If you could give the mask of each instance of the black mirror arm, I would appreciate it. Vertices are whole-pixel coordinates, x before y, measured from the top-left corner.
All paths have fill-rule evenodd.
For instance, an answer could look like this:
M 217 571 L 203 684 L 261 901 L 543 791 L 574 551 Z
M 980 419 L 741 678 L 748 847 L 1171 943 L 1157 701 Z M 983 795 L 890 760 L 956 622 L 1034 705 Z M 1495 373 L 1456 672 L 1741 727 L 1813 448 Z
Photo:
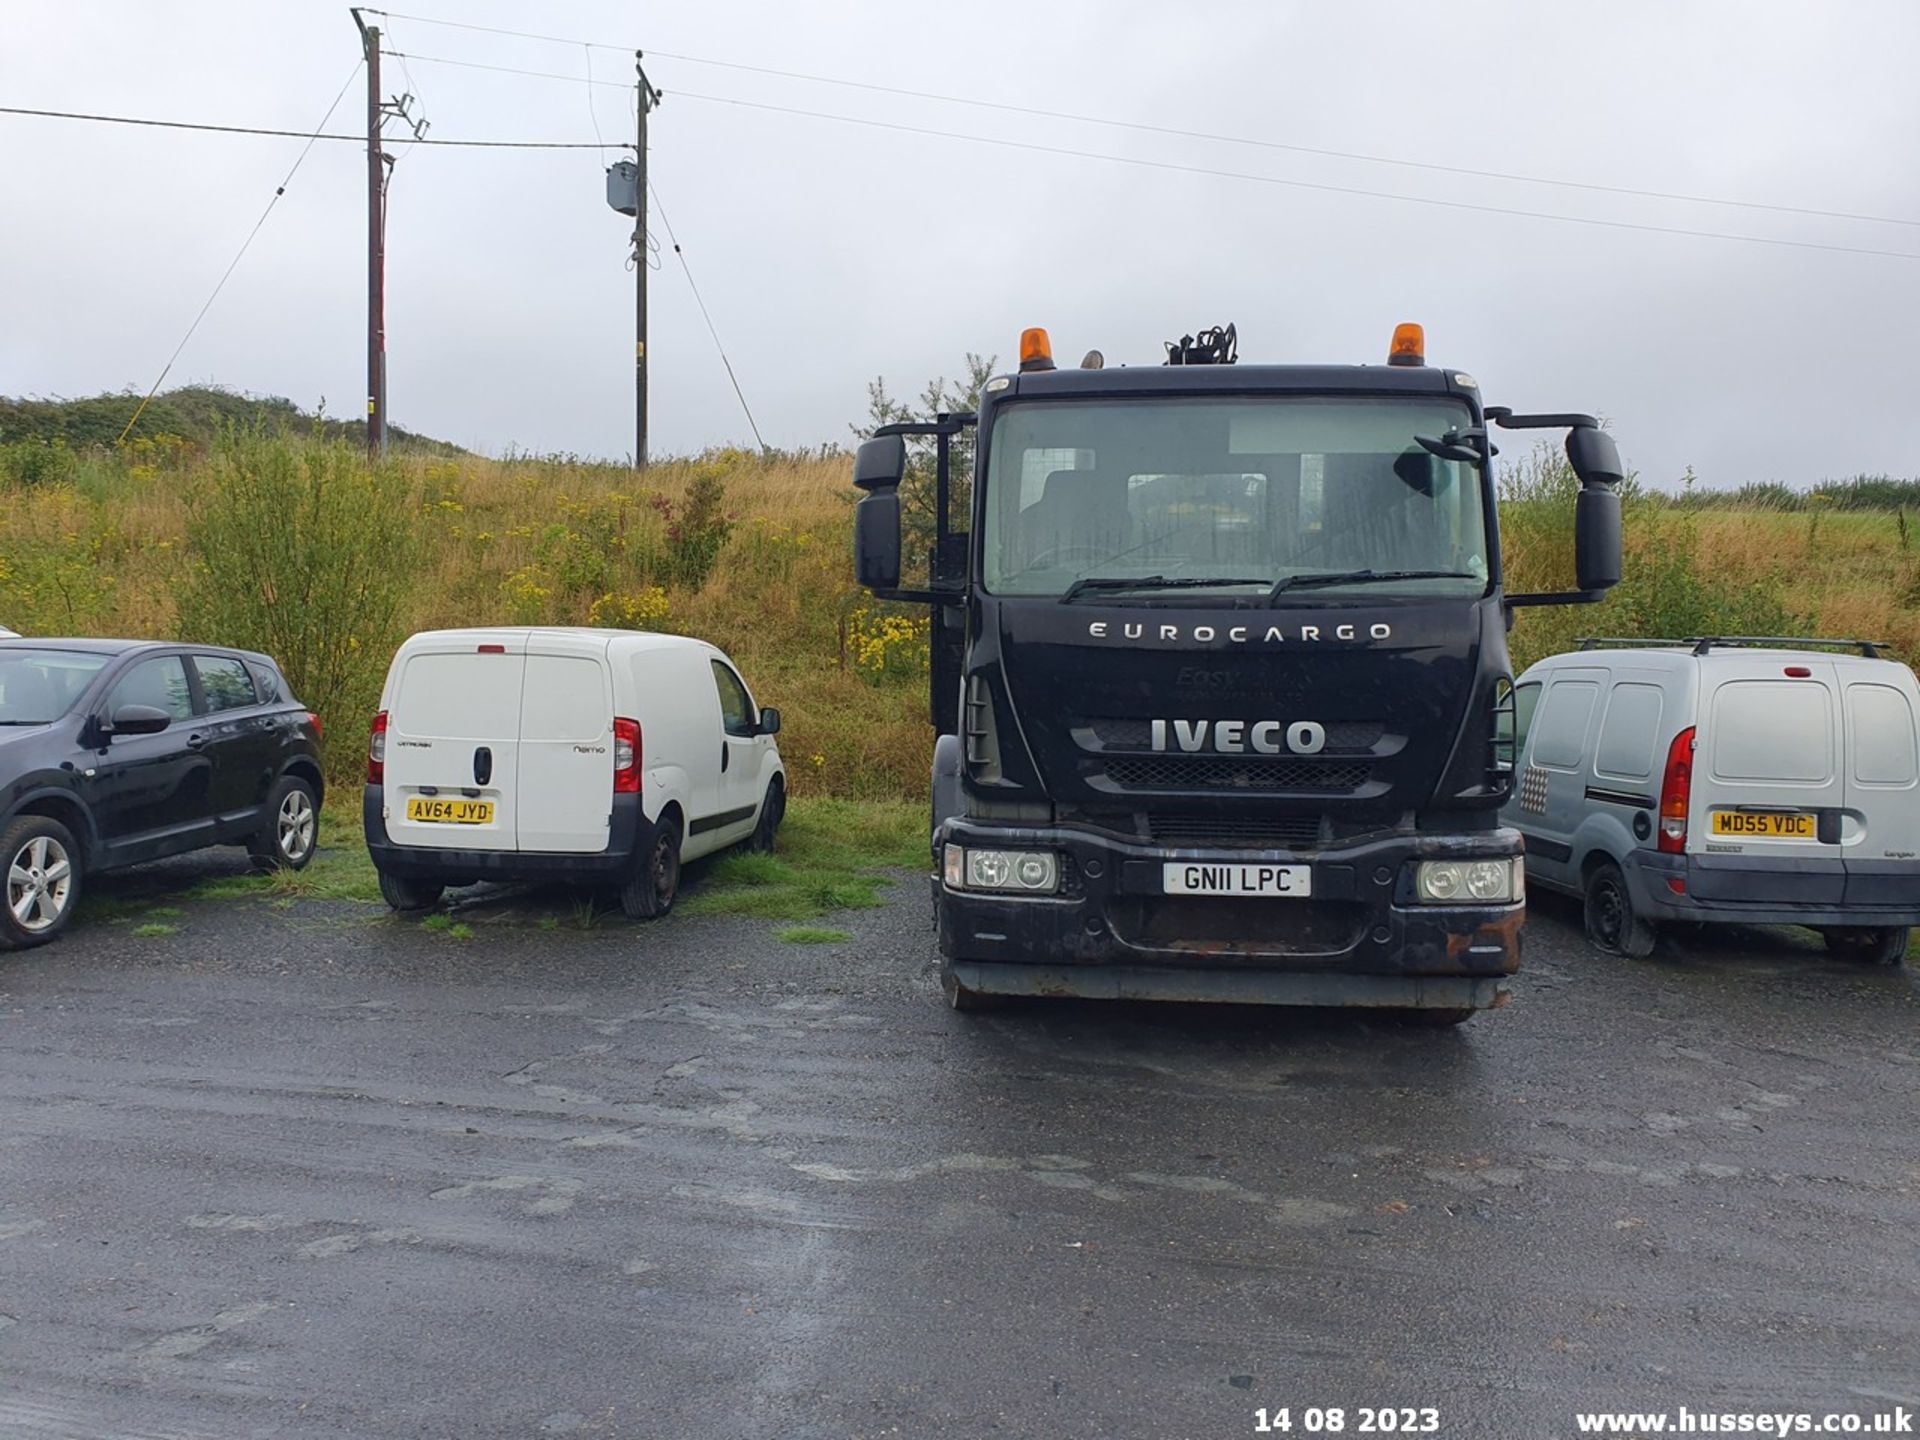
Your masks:
M 1601 429 L 1600 421 L 1590 415 L 1570 412 L 1564 413 L 1517 414 L 1507 407 L 1485 407 L 1483 413 L 1487 419 L 1506 429 L 1524 429 L 1543 428 L 1566 429 L 1584 428 Z

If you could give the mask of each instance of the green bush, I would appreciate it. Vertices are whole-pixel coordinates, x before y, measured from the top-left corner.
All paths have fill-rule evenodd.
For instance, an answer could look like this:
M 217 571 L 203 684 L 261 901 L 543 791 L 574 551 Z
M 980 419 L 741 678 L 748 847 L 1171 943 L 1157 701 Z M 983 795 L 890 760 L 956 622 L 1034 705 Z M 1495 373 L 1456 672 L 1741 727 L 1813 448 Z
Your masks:
M 386 465 L 371 469 L 343 443 L 327 445 L 232 431 L 217 444 L 211 463 L 187 496 L 188 561 L 176 579 L 181 637 L 265 651 L 280 662 L 296 695 L 343 735 L 355 733 L 376 704 L 387 657 L 400 637 L 419 555 L 416 498 L 404 470 Z M 345 776 L 357 767 L 358 749 L 348 742 L 330 747 L 328 769 Z

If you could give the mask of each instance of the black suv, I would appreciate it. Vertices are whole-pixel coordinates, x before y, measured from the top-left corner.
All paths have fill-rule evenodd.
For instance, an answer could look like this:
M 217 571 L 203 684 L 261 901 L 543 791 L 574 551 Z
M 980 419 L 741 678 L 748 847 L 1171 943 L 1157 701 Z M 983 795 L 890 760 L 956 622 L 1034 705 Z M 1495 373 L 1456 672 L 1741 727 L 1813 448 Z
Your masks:
M 302 868 L 313 856 L 323 786 L 319 719 L 294 699 L 276 663 L 264 655 L 209 646 L 90 639 L 0 640 L 0 940 L 0 950 L 45 943 L 61 933 L 77 905 L 82 876 L 210 846 L 244 845 L 261 868 Z

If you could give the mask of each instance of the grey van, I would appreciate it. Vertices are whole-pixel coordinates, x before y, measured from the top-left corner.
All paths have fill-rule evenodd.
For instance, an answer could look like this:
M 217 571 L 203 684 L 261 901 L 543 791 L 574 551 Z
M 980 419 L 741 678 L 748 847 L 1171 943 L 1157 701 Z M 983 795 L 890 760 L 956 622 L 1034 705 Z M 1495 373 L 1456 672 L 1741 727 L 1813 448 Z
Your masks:
M 1636 957 L 1651 953 L 1661 922 L 1784 923 L 1814 927 L 1837 953 L 1890 964 L 1901 960 L 1920 914 L 1920 694 L 1912 669 L 1884 656 L 1875 642 L 1708 637 L 1677 641 L 1583 641 L 1581 651 L 1551 657 L 1529 668 L 1516 682 L 1508 743 L 1517 774 L 1503 820 L 1523 833 L 1529 882 L 1583 898 L 1586 935 L 1603 950 Z

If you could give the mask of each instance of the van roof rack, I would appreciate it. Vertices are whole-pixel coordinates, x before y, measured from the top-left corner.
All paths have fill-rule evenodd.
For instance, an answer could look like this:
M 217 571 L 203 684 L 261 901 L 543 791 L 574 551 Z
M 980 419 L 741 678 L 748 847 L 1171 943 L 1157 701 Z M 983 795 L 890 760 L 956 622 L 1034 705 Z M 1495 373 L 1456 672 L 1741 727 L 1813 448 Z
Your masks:
M 1691 636 L 1682 638 L 1622 637 L 1581 637 L 1577 643 L 1582 651 L 1600 648 L 1631 647 L 1692 647 L 1694 655 L 1705 655 L 1715 647 L 1760 647 L 1858 650 L 1865 658 L 1881 658 L 1887 642 L 1861 639 L 1825 639 L 1804 637 L 1752 636 Z

